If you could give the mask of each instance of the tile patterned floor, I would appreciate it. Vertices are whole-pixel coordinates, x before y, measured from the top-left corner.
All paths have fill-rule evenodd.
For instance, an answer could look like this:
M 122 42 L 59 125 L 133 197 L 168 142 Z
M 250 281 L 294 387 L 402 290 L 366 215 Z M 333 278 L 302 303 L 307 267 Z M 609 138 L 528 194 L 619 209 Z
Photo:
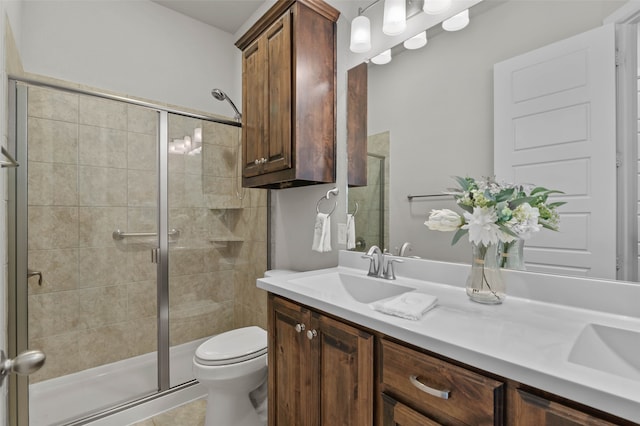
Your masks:
M 175 408 L 171 410 L 153 417 L 144 421 L 136 423 L 130 426 L 200 426 L 204 425 L 206 406 L 206 397 Z

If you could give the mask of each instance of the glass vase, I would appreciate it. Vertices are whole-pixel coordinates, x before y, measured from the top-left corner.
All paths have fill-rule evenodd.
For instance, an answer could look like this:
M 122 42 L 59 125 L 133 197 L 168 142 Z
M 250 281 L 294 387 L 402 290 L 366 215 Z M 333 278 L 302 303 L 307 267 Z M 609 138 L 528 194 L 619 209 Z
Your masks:
M 514 241 L 506 243 L 500 243 L 500 267 L 507 269 L 520 270 L 525 271 L 526 269 L 524 261 L 523 249 L 524 249 L 524 239 L 518 239 Z
M 490 244 L 486 246 L 482 244 L 476 244 L 472 243 L 472 261 L 471 270 L 466 283 L 466 293 L 471 300 L 479 303 L 490 304 L 500 304 L 506 296 L 506 290 L 505 283 L 502 277 L 500 268 L 498 264 L 498 244 Z

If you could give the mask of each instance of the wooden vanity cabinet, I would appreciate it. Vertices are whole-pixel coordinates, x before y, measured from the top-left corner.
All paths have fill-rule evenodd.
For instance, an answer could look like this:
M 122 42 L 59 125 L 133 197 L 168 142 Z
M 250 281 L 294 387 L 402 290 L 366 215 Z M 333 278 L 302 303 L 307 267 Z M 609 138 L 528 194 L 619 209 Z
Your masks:
M 340 12 L 321 0 L 280 0 L 235 43 L 242 50 L 243 88 L 243 187 L 279 188 L 335 182 L 336 48 L 336 22 Z
M 369 426 L 373 424 L 374 377 L 373 366 L 373 335 L 276 296 L 269 294 L 269 344 L 268 353 L 269 375 L 269 424 L 283 426 Z

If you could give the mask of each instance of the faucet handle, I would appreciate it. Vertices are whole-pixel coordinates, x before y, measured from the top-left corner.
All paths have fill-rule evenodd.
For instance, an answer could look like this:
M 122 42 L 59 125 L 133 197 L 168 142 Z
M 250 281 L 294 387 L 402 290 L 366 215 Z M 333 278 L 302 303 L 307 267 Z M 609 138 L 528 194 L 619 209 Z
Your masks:
M 404 263 L 404 260 L 399 259 L 395 257 L 389 257 L 387 260 L 384 271 L 384 278 L 387 279 L 391 280 L 395 280 L 396 278 L 394 267 L 394 263 Z
M 376 266 L 376 260 L 375 255 L 372 255 L 366 254 L 361 256 L 364 259 L 369 259 L 370 261 L 369 267 L 368 276 L 377 276 L 378 274 L 378 269 Z

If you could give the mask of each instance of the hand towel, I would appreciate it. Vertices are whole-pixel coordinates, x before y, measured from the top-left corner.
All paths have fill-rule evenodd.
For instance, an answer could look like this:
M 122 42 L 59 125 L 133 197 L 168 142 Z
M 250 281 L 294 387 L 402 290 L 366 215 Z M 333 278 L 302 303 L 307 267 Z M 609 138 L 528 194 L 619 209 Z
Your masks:
M 318 213 L 316 217 L 314 228 L 314 235 L 312 247 L 312 250 L 319 252 L 327 252 L 331 251 L 330 228 L 330 218 L 328 214 L 322 213 Z
M 355 220 L 354 214 L 347 214 L 347 226 L 346 224 L 347 230 L 347 248 L 348 250 L 356 248 Z
M 373 302 L 369 306 L 373 309 L 382 313 L 412 320 L 418 320 L 427 312 L 437 305 L 437 297 L 422 293 L 414 292 L 408 292 L 396 297 Z

